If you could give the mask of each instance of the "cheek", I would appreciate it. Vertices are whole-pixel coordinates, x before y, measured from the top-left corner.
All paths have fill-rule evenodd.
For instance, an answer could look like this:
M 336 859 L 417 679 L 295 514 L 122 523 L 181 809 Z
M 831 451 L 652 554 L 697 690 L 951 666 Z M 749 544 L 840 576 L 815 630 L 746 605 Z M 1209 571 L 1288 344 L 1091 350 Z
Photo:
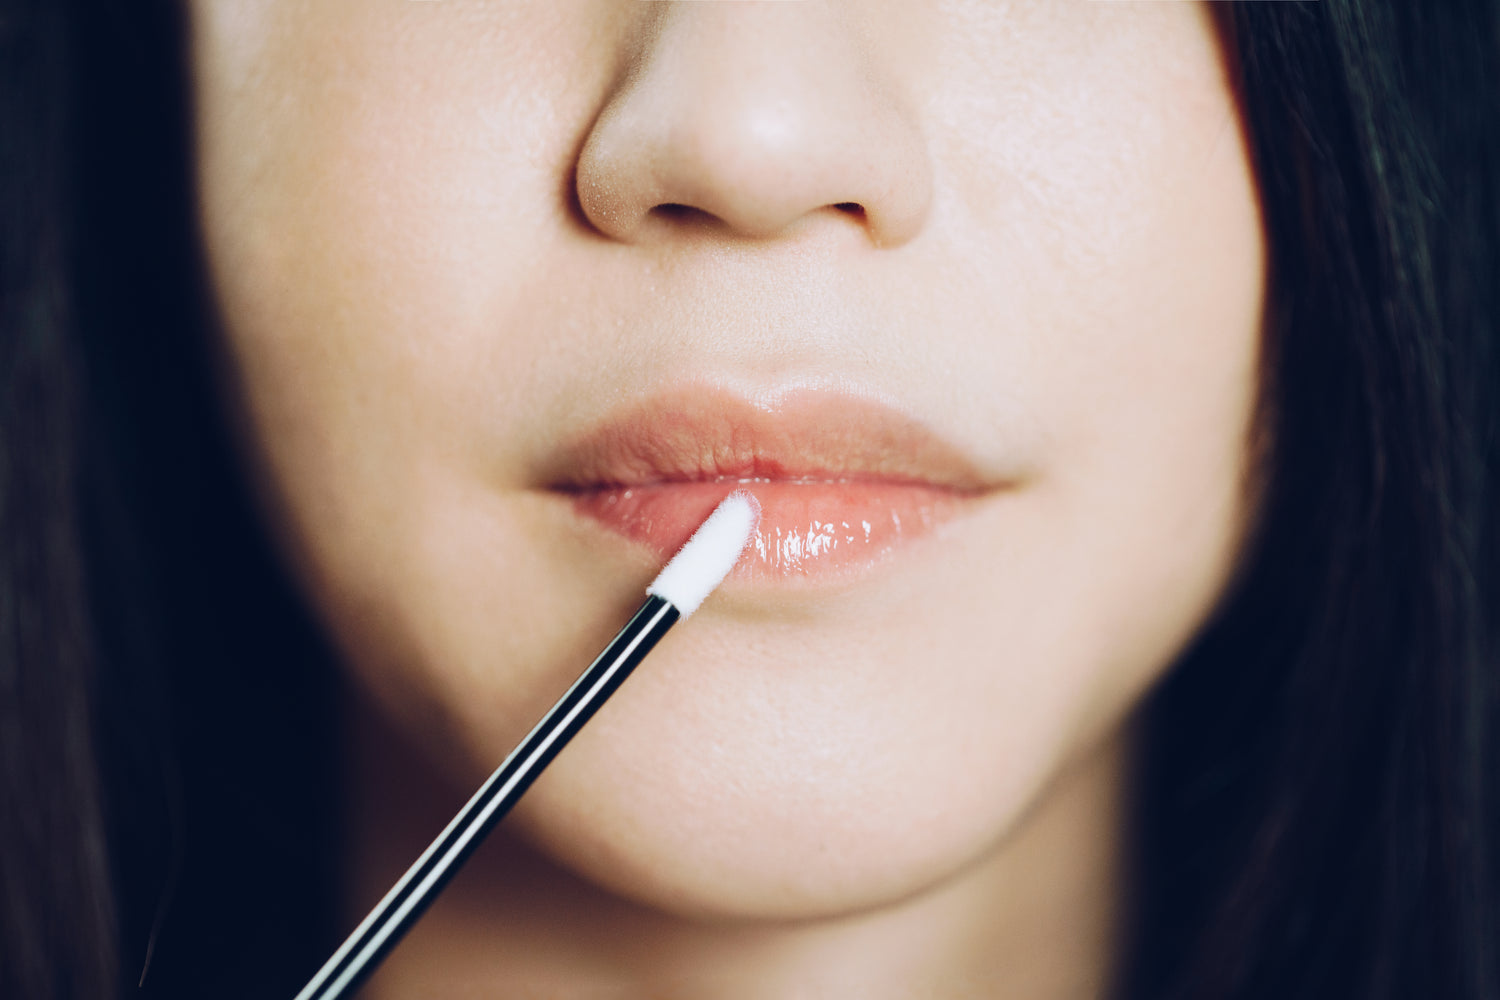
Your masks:
M 1034 646 L 1016 658 L 1038 670 L 1024 692 L 1025 702 L 1050 720 L 1030 738 L 1077 752 L 1115 725 L 1212 612 L 1236 563 L 1249 522 L 1247 457 L 1259 388 L 1266 252 L 1256 188 L 1234 99 L 1203 11 L 1184 18 L 1180 5 L 1131 6 L 1128 18 L 1099 3 L 1100 34 L 1116 41 L 1027 46 L 1001 70 L 975 50 L 958 47 L 928 107 L 940 176 L 937 219 L 955 250 L 948 297 L 970 336 L 935 348 L 951 370 L 972 373 L 972 384 L 993 386 L 1045 441 L 1046 472 L 1016 511 L 1009 542 L 995 542 L 1016 576 L 994 569 L 972 613 L 1004 620 L 1007 635 Z M 967 7 L 977 32 L 992 13 Z M 1006 608 L 1028 609 L 1020 619 L 1005 620 Z M 1004 13 L 1025 19 L 1024 4 Z
M 557 196 L 590 108 L 615 69 L 615 49 L 592 42 L 609 34 L 616 4 L 573 0 L 552 4 L 447 4 L 442 19 L 420 4 L 327 3 L 313 6 L 225 1 L 197 5 L 194 34 L 202 214 L 206 247 L 253 450 L 276 494 L 272 505 L 318 601 L 373 602 L 398 571 L 389 538 L 425 534 L 427 513 L 450 502 L 456 478 L 470 483 L 494 473 L 496 427 L 516 427 L 523 418 L 531 329 L 495 321 L 545 280 L 543 244 L 563 227 L 566 207 Z M 435 558 L 452 567 L 440 539 L 431 540 Z

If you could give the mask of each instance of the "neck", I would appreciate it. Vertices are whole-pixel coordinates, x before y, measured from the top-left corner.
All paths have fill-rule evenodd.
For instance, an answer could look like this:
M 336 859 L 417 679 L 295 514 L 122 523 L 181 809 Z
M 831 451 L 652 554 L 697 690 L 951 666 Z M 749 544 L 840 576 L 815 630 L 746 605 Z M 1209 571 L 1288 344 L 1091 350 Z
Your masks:
M 706 921 L 683 918 L 616 897 L 554 864 L 500 826 L 360 994 L 369 1000 L 515 995 L 621 1000 L 680 995 L 710 1000 L 846 995 L 881 1000 L 920 996 L 1048 999 L 1099 997 L 1108 990 L 1122 881 L 1118 832 L 1121 828 L 1125 740 L 1121 736 L 1096 749 L 1060 774 L 1002 841 L 964 870 L 906 900 L 871 911 L 789 923 Z M 346 921 L 351 927 L 404 871 L 472 791 L 452 787 L 369 711 L 353 710 L 350 734 L 350 841 L 346 859 Z

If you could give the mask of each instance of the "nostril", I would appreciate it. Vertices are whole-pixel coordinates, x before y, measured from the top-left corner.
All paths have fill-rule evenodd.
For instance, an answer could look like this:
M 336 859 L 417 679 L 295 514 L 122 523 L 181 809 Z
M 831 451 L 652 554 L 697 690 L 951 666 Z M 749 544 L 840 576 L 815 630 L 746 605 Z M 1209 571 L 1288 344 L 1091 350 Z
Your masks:
M 683 223 L 702 222 L 712 218 L 711 214 L 701 209 L 688 205 L 677 203 L 662 203 L 651 208 L 649 213 L 665 220 Z
M 676 230 L 705 229 L 718 229 L 726 225 L 724 218 L 714 212 L 689 204 L 674 202 L 663 202 L 652 206 L 647 213 L 648 218 Z M 767 235 L 778 231 L 792 219 L 759 220 L 746 217 L 730 224 L 730 228 L 760 235 Z M 832 211 L 846 215 L 859 225 L 865 225 L 867 218 L 866 208 L 858 202 L 841 202 L 824 205 L 823 211 Z

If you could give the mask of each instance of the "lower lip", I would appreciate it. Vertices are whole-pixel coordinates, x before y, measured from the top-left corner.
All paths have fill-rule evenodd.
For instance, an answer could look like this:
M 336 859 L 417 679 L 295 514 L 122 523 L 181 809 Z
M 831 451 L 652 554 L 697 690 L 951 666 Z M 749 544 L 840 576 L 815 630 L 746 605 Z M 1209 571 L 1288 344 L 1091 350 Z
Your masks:
M 784 580 L 852 574 L 882 561 L 903 544 L 920 537 L 958 513 L 966 494 L 926 485 L 877 482 L 775 481 L 672 482 L 633 486 L 586 489 L 574 495 L 575 510 L 626 537 L 649 547 L 663 560 L 675 553 L 715 507 L 732 491 L 742 489 L 753 493 L 763 508 L 760 524 L 732 574 L 735 578 Z

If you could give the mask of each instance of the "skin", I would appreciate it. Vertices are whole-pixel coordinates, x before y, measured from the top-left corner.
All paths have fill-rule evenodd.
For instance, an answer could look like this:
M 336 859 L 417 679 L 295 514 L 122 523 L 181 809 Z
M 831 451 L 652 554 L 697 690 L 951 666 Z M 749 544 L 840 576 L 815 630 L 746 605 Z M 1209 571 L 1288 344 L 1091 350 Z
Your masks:
M 202 232 L 222 316 L 227 394 L 285 554 L 352 676 L 348 916 L 362 914 L 630 613 L 657 564 L 537 488 L 548 454 L 617 405 L 692 383 L 771 401 L 790 390 L 829 389 L 883 401 L 921 422 L 1007 488 L 861 578 L 811 589 L 725 589 L 669 638 L 541 780 L 372 983 L 367 996 L 736 997 L 1092 996 L 1109 978 L 1124 880 L 1119 847 L 1131 711 L 1211 615 L 1229 586 L 1255 510 L 1248 486 L 1266 262 L 1256 191 L 1221 47 L 1206 5 L 987 0 L 647 4 L 637 0 L 193 0 Z

